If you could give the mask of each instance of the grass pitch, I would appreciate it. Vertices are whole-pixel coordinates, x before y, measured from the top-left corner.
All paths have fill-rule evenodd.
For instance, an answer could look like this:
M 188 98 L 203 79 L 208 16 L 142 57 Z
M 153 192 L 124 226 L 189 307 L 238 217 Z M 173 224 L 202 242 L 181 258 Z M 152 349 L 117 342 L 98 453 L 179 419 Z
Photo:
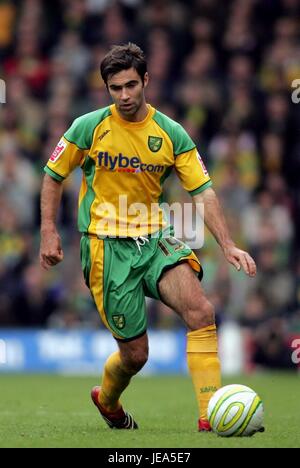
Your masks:
M 295 374 L 264 374 L 260 375 L 225 379 L 222 384 L 241 383 L 254 388 L 264 401 L 266 432 L 250 438 L 223 438 L 210 434 L 197 433 L 197 410 L 191 382 L 189 378 L 184 376 L 136 377 L 124 394 L 123 401 L 124 407 L 133 413 L 140 427 L 139 431 L 111 431 L 102 420 L 90 400 L 89 394 L 91 387 L 98 383 L 96 378 L 37 375 L 0 375 L 0 447 L 82 447 L 133 448 L 148 447 L 152 448 L 257 447 L 300 447 L 300 395 L 299 391 L 300 377 Z

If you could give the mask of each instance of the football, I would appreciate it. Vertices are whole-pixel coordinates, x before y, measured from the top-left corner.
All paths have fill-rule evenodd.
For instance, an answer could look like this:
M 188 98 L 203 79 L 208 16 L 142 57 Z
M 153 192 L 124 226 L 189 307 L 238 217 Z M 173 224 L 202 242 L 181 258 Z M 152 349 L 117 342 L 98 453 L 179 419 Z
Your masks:
M 208 409 L 208 419 L 213 432 L 221 436 L 227 437 L 234 436 L 251 436 L 257 432 L 264 432 L 263 421 L 264 411 L 262 401 L 255 391 L 246 386 L 237 384 L 231 384 L 223 387 L 216 391 L 209 402 Z

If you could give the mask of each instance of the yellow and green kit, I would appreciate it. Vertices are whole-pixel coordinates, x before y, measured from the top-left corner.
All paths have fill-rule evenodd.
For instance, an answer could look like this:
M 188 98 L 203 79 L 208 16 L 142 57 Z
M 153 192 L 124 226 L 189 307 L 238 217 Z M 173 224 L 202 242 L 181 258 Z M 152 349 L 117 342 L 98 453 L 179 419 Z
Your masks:
M 196 272 L 202 272 L 198 259 L 189 247 L 173 237 L 165 234 L 169 228 L 160 205 L 163 193 L 163 183 L 174 169 L 177 173 L 183 187 L 192 195 L 199 193 L 211 185 L 210 177 L 193 141 L 179 124 L 149 105 L 146 119 L 138 122 L 130 122 L 121 118 L 113 104 L 82 116 L 75 120 L 59 142 L 45 167 L 46 174 L 61 182 L 77 167 L 81 167 L 83 175 L 79 196 L 78 227 L 83 236 L 81 243 L 81 256 L 85 277 L 103 321 L 117 339 L 131 339 L 143 333 L 146 327 L 144 296 L 149 295 L 158 298 L 157 284 L 164 270 L 181 261 L 189 261 Z

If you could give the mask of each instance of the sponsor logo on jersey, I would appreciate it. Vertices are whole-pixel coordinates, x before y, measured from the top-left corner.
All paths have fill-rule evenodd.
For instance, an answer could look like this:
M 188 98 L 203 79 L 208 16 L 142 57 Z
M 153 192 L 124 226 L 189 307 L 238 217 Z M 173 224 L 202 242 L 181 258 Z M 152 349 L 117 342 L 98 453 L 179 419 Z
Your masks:
M 110 129 L 108 129 L 104 131 L 98 138 L 100 141 L 110 132 Z
M 148 139 L 148 145 L 149 149 L 153 152 L 157 152 L 161 148 L 163 139 L 160 137 L 153 136 L 149 136 Z
M 50 157 L 49 161 L 53 163 L 55 163 L 59 158 L 61 156 L 67 145 L 67 143 L 63 140 L 61 139 L 54 150 L 51 156 Z
M 197 158 L 200 163 L 200 164 L 205 175 L 206 176 L 208 176 L 208 172 L 204 163 L 199 153 L 197 151 Z
M 97 165 L 100 167 L 106 168 L 107 170 L 117 172 L 140 173 L 145 172 L 160 173 L 164 171 L 164 165 L 158 165 L 142 163 L 139 157 L 135 156 L 131 157 L 124 156 L 121 152 L 116 156 L 112 156 L 107 153 L 109 152 L 99 152 L 97 158 Z

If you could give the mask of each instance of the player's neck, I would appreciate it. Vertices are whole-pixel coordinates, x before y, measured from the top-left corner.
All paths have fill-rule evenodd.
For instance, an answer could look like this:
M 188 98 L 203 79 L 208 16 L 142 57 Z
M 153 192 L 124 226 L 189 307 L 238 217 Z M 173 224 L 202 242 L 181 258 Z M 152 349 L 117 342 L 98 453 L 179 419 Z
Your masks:
M 144 100 L 142 104 L 135 114 L 131 115 L 132 116 L 125 115 L 119 112 L 118 112 L 121 118 L 124 120 L 131 122 L 140 122 L 144 120 L 147 116 L 149 112 L 149 109 L 145 100 Z

